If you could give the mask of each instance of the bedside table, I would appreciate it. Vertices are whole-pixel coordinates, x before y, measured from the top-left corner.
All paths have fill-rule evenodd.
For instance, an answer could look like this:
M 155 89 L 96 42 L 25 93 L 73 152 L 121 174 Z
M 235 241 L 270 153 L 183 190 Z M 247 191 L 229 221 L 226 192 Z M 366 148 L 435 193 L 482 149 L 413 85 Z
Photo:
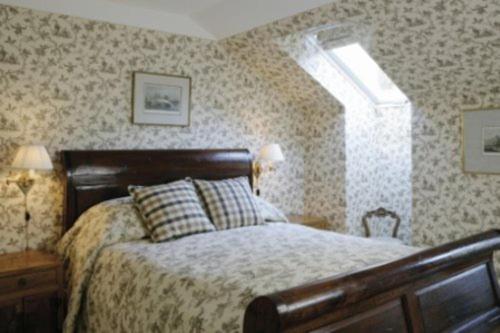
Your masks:
M 299 224 L 300 224 L 318 229 L 325 230 L 331 230 L 331 226 L 326 218 L 317 216 L 299 215 L 298 215 L 292 214 L 294 215 L 287 215 L 288 220 L 292 223 Z
M 62 264 L 56 256 L 38 251 L 28 251 L 24 252 L 0 255 L 0 332 L 59 332 L 62 325 L 62 305 L 63 285 Z

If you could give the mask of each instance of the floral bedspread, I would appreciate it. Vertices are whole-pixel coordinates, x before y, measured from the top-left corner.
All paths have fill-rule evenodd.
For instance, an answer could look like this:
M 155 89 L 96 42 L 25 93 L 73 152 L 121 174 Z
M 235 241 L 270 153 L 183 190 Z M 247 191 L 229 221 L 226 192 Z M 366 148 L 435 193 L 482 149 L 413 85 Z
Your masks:
M 99 219 L 96 212 L 92 212 L 65 237 L 59 246 L 59 251 L 70 260 L 70 279 L 71 295 L 69 313 L 65 323 L 65 332 L 102 332 L 242 332 L 244 310 L 254 297 L 281 290 L 308 282 L 391 260 L 416 252 L 414 248 L 328 232 L 286 223 L 276 223 L 194 235 L 163 243 L 152 243 L 143 238 L 147 235 L 135 216 L 125 214 L 126 209 L 117 209 L 111 218 Z

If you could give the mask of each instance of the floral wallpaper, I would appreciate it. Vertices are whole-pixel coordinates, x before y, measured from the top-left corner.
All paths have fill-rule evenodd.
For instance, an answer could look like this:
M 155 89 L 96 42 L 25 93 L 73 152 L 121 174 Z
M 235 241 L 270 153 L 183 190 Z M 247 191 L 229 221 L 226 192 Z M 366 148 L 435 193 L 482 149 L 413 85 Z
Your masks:
M 462 109 L 500 105 L 500 3 L 486 0 L 424 1 L 374 0 L 338 0 L 331 4 L 216 42 L 2 6 L 0 12 L 0 163 L 8 165 L 17 145 L 30 141 L 39 141 L 48 146 L 53 158 L 58 150 L 71 148 L 248 146 L 254 151 L 265 142 L 276 141 L 282 143 L 288 161 L 280 167 L 277 173 L 264 178 L 263 194 L 288 211 L 313 213 L 328 216 L 335 228 L 347 230 L 348 202 L 346 176 L 346 115 L 339 102 L 303 69 L 294 57 L 283 49 L 283 43 L 293 35 L 322 26 L 344 24 L 363 27 L 371 55 L 412 102 L 411 119 L 411 214 L 406 206 L 397 204 L 395 209 L 411 215 L 411 239 L 415 245 L 435 245 L 500 225 L 500 176 L 464 174 L 461 169 L 460 118 Z M 193 78 L 193 125 L 188 128 L 143 127 L 130 124 L 130 76 L 133 69 L 189 75 Z M 30 201 L 33 207 L 36 244 L 52 244 L 57 236 L 61 198 L 59 178 L 54 174 L 43 178 L 37 185 Z M 2 218 L 1 223 L 0 251 L 17 249 L 17 232 L 22 224 L 22 198 L 15 187 L 0 184 Z M 395 163 L 389 153 L 374 170 L 372 179 L 391 179 L 391 182 L 364 182 L 365 188 L 371 189 L 382 186 L 391 193 L 402 175 L 388 175 L 382 166 L 386 163 Z M 394 203 L 392 196 L 381 199 L 383 204 Z M 392 130 L 383 135 L 395 136 L 400 135 Z M 373 121 L 386 121 L 387 117 L 381 116 Z
M 369 178 L 373 181 L 374 185 L 377 190 L 373 206 L 380 206 L 397 213 L 402 218 L 398 233 L 398 237 L 407 243 L 412 243 L 412 206 L 413 202 L 412 183 L 413 162 L 412 155 L 412 138 L 411 129 L 412 121 L 411 117 L 412 105 L 407 104 L 402 106 L 379 106 L 372 111 L 370 120 L 371 130 L 374 135 L 372 144 L 367 146 L 377 148 L 370 160 L 374 165 L 373 175 Z M 379 234 L 386 236 L 391 235 L 394 221 L 390 219 L 384 223 L 379 223 L 375 220 L 375 227 L 379 227 Z
M 307 114 L 306 119 L 305 164 L 305 198 L 304 209 L 306 214 L 325 216 L 330 222 L 332 229 L 342 232 L 348 232 L 352 215 L 346 201 L 348 179 L 346 169 L 347 125 L 346 127 L 344 106 L 346 102 L 361 97 L 354 92 L 351 84 L 343 85 L 346 81 L 340 72 L 334 70 L 328 61 L 318 52 L 317 48 L 306 42 L 308 33 L 305 33 L 291 34 L 275 40 L 276 44 L 292 59 L 299 65 L 301 69 L 321 85 L 322 91 L 327 92 L 330 96 L 315 100 L 311 98 L 311 102 L 305 107 Z
M 270 142 L 280 142 L 287 159 L 272 176 L 266 177 L 262 185 L 262 194 L 286 211 L 303 212 L 303 132 L 298 129 L 304 117 L 302 109 L 236 60 L 217 42 L 46 13 L 0 5 L 0 165 L 5 167 L 10 164 L 16 149 L 20 144 L 37 143 L 45 145 L 56 165 L 55 172 L 40 175 L 28 201 L 32 217 L 30 228 L 30 247 L 51 249 L 61 233 L 62 187 L 58 152 L 65 149 L 209 148 L 249 147 L 254 153 L 263 145 Z M 192 80 L 192 96 L 191 125 L 187 127 L 140 126 L 131 123 L 132 71 L 143 71 L 191 76 Z M 22 251 L 24 245 L 23 228 L 23 196 L 15 185 L 7 185 L 5 180 L 9 175 L 7 168 L 3 168 L 0 184 L 0 252 Z
M 365 235 L 361 222 L 366 212 L 382 207 L 397 212 L 402 219 L 398 237 L 407 243 L 411 243 L 411 114 L 410 106 L 392 107 L 375 107 L 369 98 L 349 79 L 344 71 L 333 63 L 324 50 L 360 41 L 368 51 L 370 46 L 365 27 L 358 28 L 350 25 L 332 25 L 314 29 L 309 29 L 274 39 L 276 44 L 331 95 L 338 101 L 336 105 L 330 108 L 317 105 L 315 110 L 308 112 L 307 124 L 308 128 L 305 154 L 305 211 L 309 214 L 327 216 L 333 229 L 357 235 Z M 391 236 L 394 221 L 388 220 L 370 222 L 373 235 Z M 318 42 L 310 40 L 314 33 L 318 38 Z
M 491 228 L 498 228 L 500 224 L 500 176 L 463 174 L 461 167 L 461 143 L 460 126 L 461 109 L 500 106 L 500 3 L 486 0 L 464 0 L 448 1 L 434 0 L 420 1 L 376 0 L 339 0 L 334 3 L 254 30 L 232 38 L 228 43 L 242 47 L 243 57 L 265 76 L 268 81 L 291 90 L 302 85 L 303 89 L 294 89 L 296 100 L 318 100 L 321 88 L 305 79 L 302 75 L 289 75 L 294 68 L 289 58 L 280 48 L 279 42 L 262 42 L 281 40 L 291 34 L 299 33 L 317 27 L 342 24 L 365 27 L 370 33 L 370 54 L 413 103 L 411 130 L 412 148 L 412 242 L 417 245 L 436 245 Z M 320 173 L 341 173 L 346 167 L 325 165 Z M 344 116 L 334 116 L 332 128 L 346 122 Z M 321 129 L 325 127 L 321 116 L 309 127 Z M 339 113 L 325 102 L 317 114 L 330 111 Z M 333 189 L 328 198 L 341 196 Z M 336 144 L 341 145 L 344 141 L 337 137 Z M 380 168 L 375 176 L 382 176 Z M 380 186 L 374 182 L 371 186 Z

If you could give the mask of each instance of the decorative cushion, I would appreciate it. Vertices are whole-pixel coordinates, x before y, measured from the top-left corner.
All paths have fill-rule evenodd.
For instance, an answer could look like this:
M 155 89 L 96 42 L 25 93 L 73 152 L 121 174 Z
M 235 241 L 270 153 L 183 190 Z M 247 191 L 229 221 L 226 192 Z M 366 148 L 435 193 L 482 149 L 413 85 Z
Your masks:
M 193 180 L 209 217 L 217 229 L 221 230 L 254 225 L 263 224 L 263 218 L 256 203 L 247 178 L 245 177 L 215 181 Z
M 215 229 L 206 215 L 197 196 L 196 191 L 192 183 L 188 181 L 182 180 L 166 184 L 147 187 L 133 186 L 129 186 L 129 191 L 133 198 L 136 205 L 140 212 L 151 235 L 151 239 L 155 242 L 160 242 L 196 233 L 214 231 Z
M 285 222 L 285 223 L 289 222 L 285 214 L 278 208 L 272 204 L 268 201 L 262 198 L 263 197 L 254 196 L 254 198 L 265 222 Z

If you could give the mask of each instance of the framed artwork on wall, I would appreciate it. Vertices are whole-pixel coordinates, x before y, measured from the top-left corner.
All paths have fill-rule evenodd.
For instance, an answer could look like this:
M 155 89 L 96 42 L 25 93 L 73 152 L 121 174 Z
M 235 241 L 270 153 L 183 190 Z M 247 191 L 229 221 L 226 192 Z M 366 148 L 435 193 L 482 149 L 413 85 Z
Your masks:
M 164 125 L 181 126 L 189 126 L 190 118 L 190 107 L 191 79 L 188 77 L 142 72 L 133 72 L 133 123 L 138 124 Z
M 462 116 L 462 127 L 463 167 L 464 172 L 474 173 L 495 174 L 500 174 L 500 108 L 496 109 L 464 110 Z

